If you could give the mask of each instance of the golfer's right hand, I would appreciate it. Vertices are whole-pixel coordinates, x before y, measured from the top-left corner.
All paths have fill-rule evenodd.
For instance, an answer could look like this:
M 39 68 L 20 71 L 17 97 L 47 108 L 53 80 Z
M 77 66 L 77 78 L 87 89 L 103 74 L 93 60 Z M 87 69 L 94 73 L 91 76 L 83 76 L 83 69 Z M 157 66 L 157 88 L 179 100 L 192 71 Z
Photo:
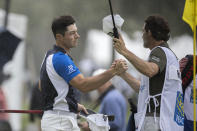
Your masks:
M 78 112 L 83 111 L 87 114 L 89 114 L 86 109 L 85 106 L 78 103 Z

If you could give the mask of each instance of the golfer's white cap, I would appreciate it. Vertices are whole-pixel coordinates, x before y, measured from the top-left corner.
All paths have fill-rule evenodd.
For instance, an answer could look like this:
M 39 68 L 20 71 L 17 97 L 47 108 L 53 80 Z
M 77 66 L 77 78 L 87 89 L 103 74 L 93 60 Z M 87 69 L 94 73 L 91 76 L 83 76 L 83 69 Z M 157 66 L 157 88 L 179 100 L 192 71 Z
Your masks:
M 103 18 L 103 31 L 107 34 L 111 36 L 112 36 L 113 32 L 113 28 L 114 28 L 112 20 L 112 16 L 110 15 L 109 15 Z M 119 16 L 121 15 L 116 14 L 115 16 L 114 14 L 114 19 L 116 27 L 118 30 L 119 33 L 121 30 L 121 28 L 124 22 L 124 19 Z

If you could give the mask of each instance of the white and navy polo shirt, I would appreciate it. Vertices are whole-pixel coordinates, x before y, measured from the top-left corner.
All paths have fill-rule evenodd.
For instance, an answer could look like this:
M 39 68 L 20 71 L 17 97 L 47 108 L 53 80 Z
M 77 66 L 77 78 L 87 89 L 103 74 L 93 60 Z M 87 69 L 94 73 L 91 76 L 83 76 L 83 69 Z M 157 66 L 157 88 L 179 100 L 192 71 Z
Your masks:
M 41 66 L 40 72 L 41 90 L 44 100 L 44 110 L 60 110 L 64 111 L 77 112 L 77 103 L 78 103 L 76 99 L 75 92 L 76 89 L 72 87 L 69 83 L 72 79 L 80 73 L 79 69 L 76 67 L 72 59 L 66 52 L 64 49 L 55 45 L 53 49 L 47 52 L 45 57 Z

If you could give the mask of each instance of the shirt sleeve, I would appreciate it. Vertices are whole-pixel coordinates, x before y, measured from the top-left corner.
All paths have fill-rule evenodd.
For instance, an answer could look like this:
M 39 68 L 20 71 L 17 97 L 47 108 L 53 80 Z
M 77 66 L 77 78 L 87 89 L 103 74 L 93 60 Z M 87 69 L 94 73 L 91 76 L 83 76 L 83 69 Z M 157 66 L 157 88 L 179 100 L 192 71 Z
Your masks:
M 68 83 L 76 76 L 79 74 L 80 74 L 80 72 L 78 68 L 76 67 L 74 63 L 71 59 L 67 54 L 64 54 L 59 52 L 59 53 L 54 54 L 52 61 L 53 65 L 55 70 L 58 74 L 59 75 Z
M 160 74 L 164 69 L 165 69 L 167 61 L 166 58 L 165 52 L 160 48 L 158 48 L 154 49 L 151 53 L 149 58 L 149 62 L 152 62 L 158 65 Z

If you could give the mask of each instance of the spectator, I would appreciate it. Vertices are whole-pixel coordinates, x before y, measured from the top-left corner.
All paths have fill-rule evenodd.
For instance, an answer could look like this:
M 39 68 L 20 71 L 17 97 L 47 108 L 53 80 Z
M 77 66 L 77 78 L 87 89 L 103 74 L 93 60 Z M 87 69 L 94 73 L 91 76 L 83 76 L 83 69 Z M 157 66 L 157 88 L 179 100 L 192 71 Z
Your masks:
M 40 89 L 39 91 L 38 81 L 33 87 L 31 94 L 30 105 L 30 110 L 42 110 L 44 105 L 42 95 Z M 35 121 L 37 117 L 40 121 L 41 120 L 43 114 L 30 114 L 30 120 L 31 122 L 35 122 Z M 40 126 L 40 122 L 39 121 L 38 128 L 39 126 L 39 130 L 41 130 Z
M 0 113 L 0 131 L 12 131 L 11 126 L 9 122 L 9 117 L 7 113 Z M 6 111 L 7 107 L 6 98 L 2 89 L 1 87 L 0 89 L 0 109 L 5 109 Z
M 181 59 L 179 63 L 180 63 L 180 68 L 182 80 L 182 86 L 184 94 L 184 111 L 185 115 L 184 124 L 184 131 L 193 131 L 193 126 L 194 118 L 193 120 L 194 114 L 194 110 L 193 103 L 194 105 L 193 92 L 193 55 L 186 55 L 185 57 Z M 196 83 L 197 81 L 197 73 L 196 75 Z M 197 84 L 195 88 L 197 91 Z M 197 96 L 196 98 L 196 103 L 197 101 Z M 197 61 L 196 62 L 196 67 L 197 65 Z M 196 113 L 196 117 L 197 119 L 197 115 Z M 196 59 L 197 60 L 197 56 Z M 196 105 L 197 107 L 197 104 Z

